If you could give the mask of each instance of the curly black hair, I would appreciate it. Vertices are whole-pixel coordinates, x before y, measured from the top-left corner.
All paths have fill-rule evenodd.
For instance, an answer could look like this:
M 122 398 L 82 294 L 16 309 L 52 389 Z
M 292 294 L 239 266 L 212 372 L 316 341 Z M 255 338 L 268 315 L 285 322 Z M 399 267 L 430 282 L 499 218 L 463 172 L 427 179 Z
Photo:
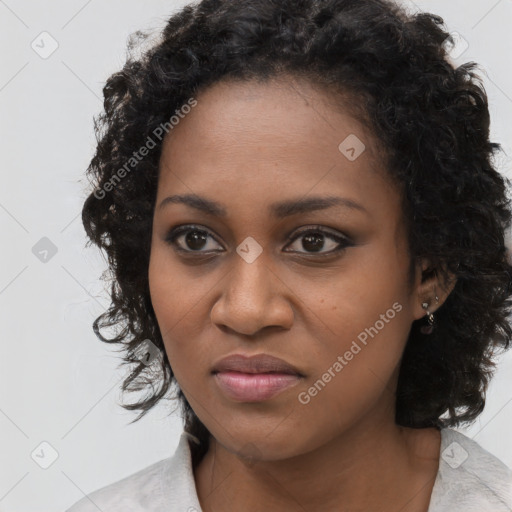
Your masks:
M 387 0 L 204 0 L 186 6 L 171 16 L 157 41 L 135 58 L 132 51 L 147 35 L 140 32 L 133 36 L 124 68 L 109 77 L 104 88 L 104 111 L 94 119 L 98 147 L 87 171 L 94 188 L 83 205 L 82 219 L 88 238 L 107 253 L 111 295 L 111 307 L 94 321 L 94 331 L 102 341 L 122 345 L 123 362 L 132 368 L 122 385 L 123 392 L 148 391 L 138 402 L 123 405 L 126 409 L 142 411 L 136 422 L 176 384 L 150 299 L 148 274 L 153 212 L 157 188 L 163 131 L 172 133 L 171 116 L 180 114 L 205 88 L 221 80 L 265 80 L 286 73 L 338 93 L 344 107 L 369 128 L 384 149 L 389 177 L 401 188 L 412 261 L 425 257 L 431 262 L 430 272 L 457 277 L 456 285 L 436 315 L 436 329 L 427 338 L 420 330 L 422 319 L 414 322 L 402 358 L 396 394 L 396 424 L 413 428 L 454 426 L 472 421 L 483 411 L 487 386 L 496 364 L 493 360 L 497 348 L 508 349 L 512 332 L 509 322 L 512 268 L 507 258 L 505 234 L 511 223 L 510 201 L 507 196 L 508 180 L 497 171 L 494 158 L 501 145 L 489 141 L 489 116 L 487 96 L 473 61 L 456 67 L 449 57 L 448 43 L 453 41 L 441 17 L 430 13 L 413 13 Z M 205 451 L 209 432 L 194 413 L 181 390 L 176 386 L 187 432 L 199 438 Z M 147 338 L 162 352 L 157 364 L 147 365 L 132 356 Z M 100 328 L 122 327 L 114 337 L 102 336 Z M 153 148 L 142 159 L 136 150 L 149 145 Z

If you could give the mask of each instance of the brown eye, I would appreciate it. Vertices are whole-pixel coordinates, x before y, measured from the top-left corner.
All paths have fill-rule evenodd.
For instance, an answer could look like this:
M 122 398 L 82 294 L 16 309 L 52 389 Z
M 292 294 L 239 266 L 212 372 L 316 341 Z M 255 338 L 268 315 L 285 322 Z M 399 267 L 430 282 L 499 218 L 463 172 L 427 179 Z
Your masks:
M 165 238 L 167 242 L 176 246 L 177 250 L 188 252 L 196 252 L 200 253 L 213 251 L 220 252 L 209 244 L 209 240 L 216 240 L 207 230 L 194 226 L 182 226 L 175 229 Z
M 348 238 L 319 228 L 311 228 L 302 231 L 290 238 L 291 242 L 300 241 L 293 252 L 303 252 L 299 249 L 305 250 L 304 254 L 313 254 L 318 253 L 322 255 L 332 254 L 343 250 L 347 247 L 354 245 Z

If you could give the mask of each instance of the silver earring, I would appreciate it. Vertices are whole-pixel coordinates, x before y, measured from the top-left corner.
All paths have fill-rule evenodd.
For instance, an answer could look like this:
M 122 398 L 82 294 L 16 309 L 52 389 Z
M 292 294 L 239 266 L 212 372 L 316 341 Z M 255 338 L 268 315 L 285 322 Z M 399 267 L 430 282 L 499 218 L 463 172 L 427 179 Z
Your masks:
M 434 325 L 434 318 L 433 314 L 429 311 L 429 305 L 427 302 L 423 302 L 422 305 L 423 309 L 425 309 L 427 314 L 427 321 L 428 321 L 427 325 L 425 325 L 421 326 L 420 330 L 423 334 L 427 334 L 427 335 L 432 333 Z M 438 299 L 436 296 L 436 303 Z

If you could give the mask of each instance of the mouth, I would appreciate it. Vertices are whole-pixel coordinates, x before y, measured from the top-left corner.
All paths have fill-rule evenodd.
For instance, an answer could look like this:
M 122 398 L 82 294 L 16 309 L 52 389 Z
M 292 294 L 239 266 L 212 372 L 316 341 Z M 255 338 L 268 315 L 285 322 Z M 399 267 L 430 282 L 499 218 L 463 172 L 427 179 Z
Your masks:
M 222 392 L 229 398 L 236 401 L 247 402 L 258 402 L 268 400 L 273 397 L 289 388 L 298 384 L 302 378 L 298 375 L 286 374 L 273 372 L 263 373 L 247 373 L 228 371 L 222 372 L 214 373 L 214 378 Z
M 274 373 L 304 376 L 297 368 L 280 358 L 266 354 L 259 354 L 251 356 L 247 356 L 242 354 L 233 354 L 222 359 L 213 366 L 212 373 L 216 373 L 229 371 L 238 372 L 249 374 Z
M 223 359 L 215 364 L 211 373 L 223 394 L 231 400 L 243 402 L 256 402 L 268 400 L 280 393 L 298 384 L 305 376 L 295 367 L 283 360 L 267 354 L 261 354 L 249 357 L 241 354 L 234 354 Z

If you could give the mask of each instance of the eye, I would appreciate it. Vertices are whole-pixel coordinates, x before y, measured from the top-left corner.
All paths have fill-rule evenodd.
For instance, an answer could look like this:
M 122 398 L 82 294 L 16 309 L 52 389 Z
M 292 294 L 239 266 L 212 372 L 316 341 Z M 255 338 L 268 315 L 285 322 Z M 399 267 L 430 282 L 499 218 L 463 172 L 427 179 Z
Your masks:
M 314 227 L 311 227 L 294 234 L 294 235 L 288 239 L 293 242 L 302 238 L 301 248 L 306 250 L 306 254 L 310 254 L 319 253 L 323 256 L 331 255 L 334 253 L 340 252 L 346 248 L 355 245 L 348 238 L 342 235 L 333 233 L 317 226 Z M 332 249 L 321 253 L 321 251 L 327 247 Z M 331 240 L 326 245 L 326 239 Z
M 306 250 L 305 254 L 313 255 L 316 253 L 322 256 L 329 256 L 335 253 L 340 252 L 346 248 L 354 245 L 348 238 L 342 235 L 331 232 L 318 226 L 313 226 L 296 233 L 287 239 L 290 243 L 302 238 L 301 248 Z M 223 252 L 222 246 L 217 242 L 215 237 L 206 229 L 196 225 L 185 225 L 174 229 L 166 237 L 167 242 L 175 246 L 176 250 L 187 253 L 200 253 Z M 286 251 L 287 252 L 302 252 L 299 250 Z M 215 248 L 215 245 L 220 246 L 220 250 Z M 323 251 L 324 248 L 331 249 L 327 251 Z M 211 239 L 214 243 L 208 243 Z M 326 239 L 330 241 L 327 244 Z
M 208 247 L 208 242 L 209 238 L 215 240 L 215 237 L 207 230 L 198 226 L 192 225 L 188 225 L 186 226 L 181 226 L 171 231 L 166 238 L 167 242 L 176 246 L 177 251 L 193 253 L 192 252 L 204 253 L 211 252 L 223 252 L 217 250 L 213 247 Z

